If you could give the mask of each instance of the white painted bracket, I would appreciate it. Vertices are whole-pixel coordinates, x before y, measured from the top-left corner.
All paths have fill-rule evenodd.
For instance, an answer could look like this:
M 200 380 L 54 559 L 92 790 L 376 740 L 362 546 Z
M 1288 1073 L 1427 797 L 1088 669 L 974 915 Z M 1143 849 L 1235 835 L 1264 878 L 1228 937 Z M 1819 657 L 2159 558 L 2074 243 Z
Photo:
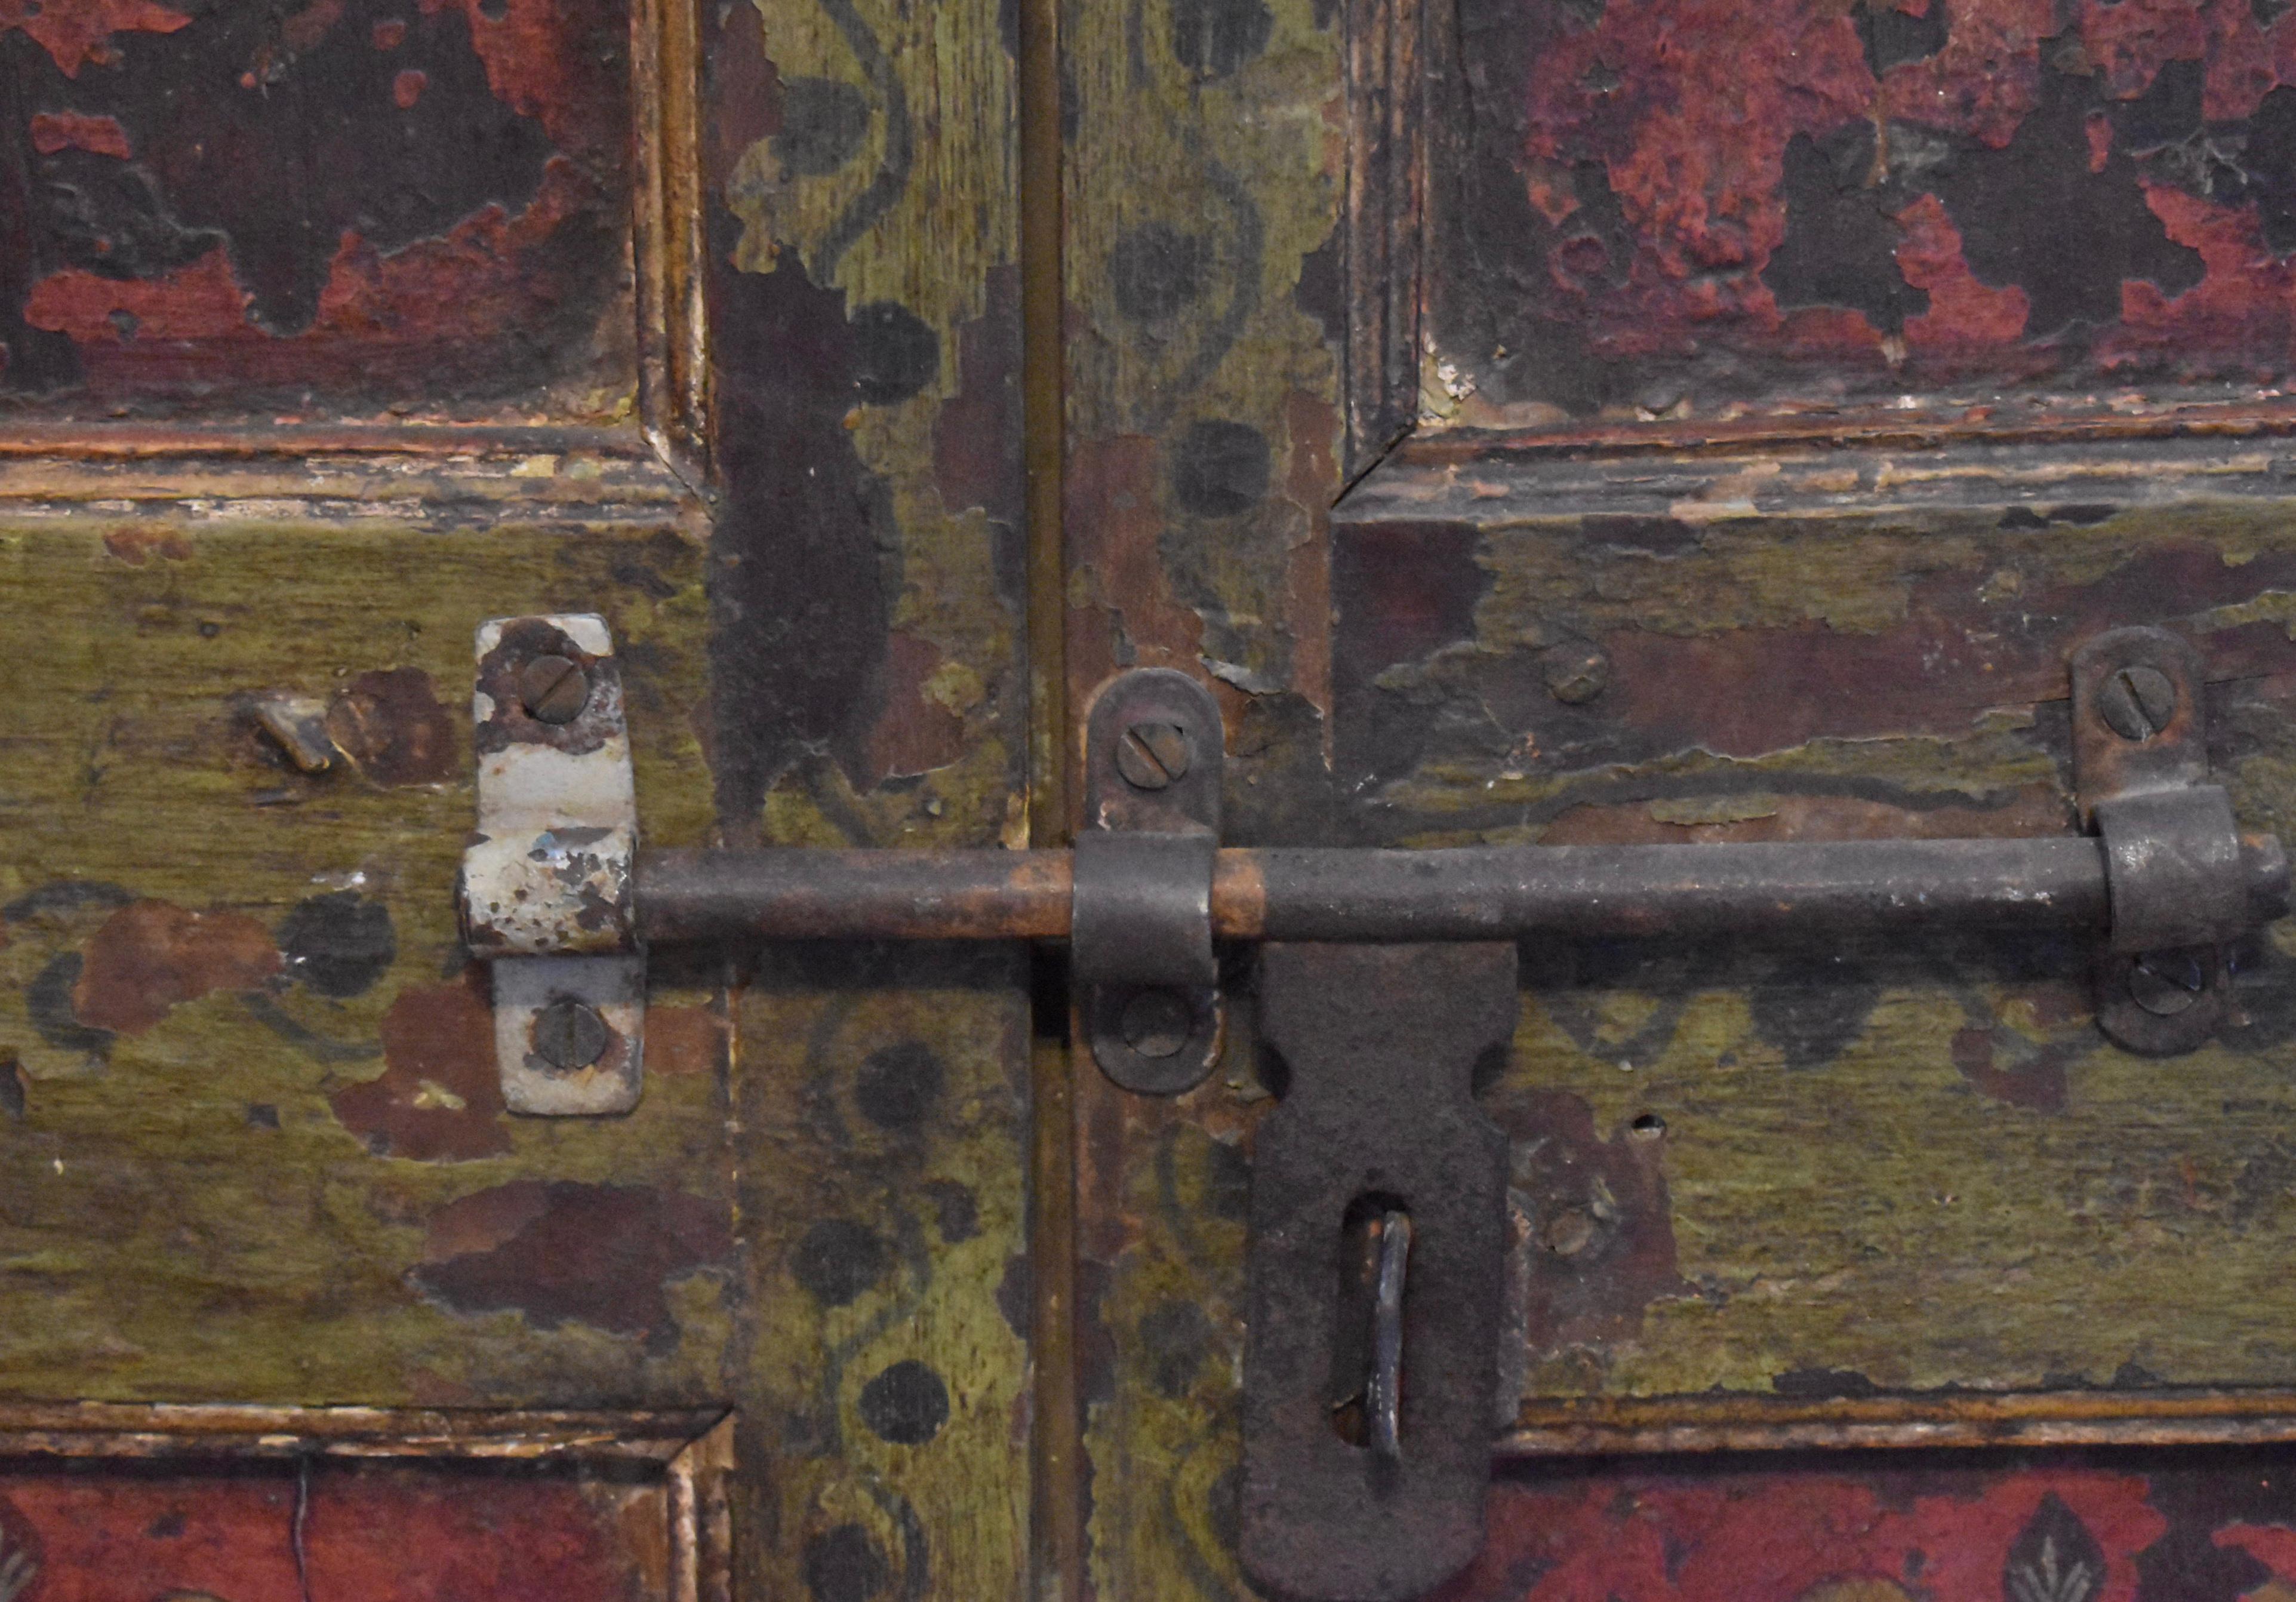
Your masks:
M 642 1093 L 644 959 L 635 933 L 633 874 L 637 840 L 635 790 L 621 679 L 605 621 L 592 613 L 493 619 L 478 629 L 474 728 L 478 771 L 478 826 L 463 859 L 460 894 L 464 937 L 473 954 L 491 962 L 498 1069 L 509 1110 L 530 1115 L 598 1115 L 627 1113 Z

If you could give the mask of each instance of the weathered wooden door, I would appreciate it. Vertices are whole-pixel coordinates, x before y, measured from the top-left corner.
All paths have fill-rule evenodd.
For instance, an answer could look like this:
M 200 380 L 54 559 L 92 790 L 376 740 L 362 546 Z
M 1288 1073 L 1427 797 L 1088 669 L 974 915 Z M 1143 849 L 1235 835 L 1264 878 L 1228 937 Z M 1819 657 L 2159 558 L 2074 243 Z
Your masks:
M 1174 0 L 1069 8 L 1063 52 L 1069 111 L 1067 669 L 1072 695 L 1128 662 L 1171 665 L 1211 681 L 1226 712 L 1229 841 L 1241 843 L 1710 842 L 2076 834 L 2066 655 L 2116 625 L 2164 625 L 2205 661 L 2209 760 L 2250 827 L 2283 827 L 2290 800 L 2291 115 L 2296 115 L 2296 17 L 2246 0 Z M 2190 1056 L 2135 1056 L 2097 1030 L 2084 942 L 1953 933 L 1831 942 L 1665 938 L 1528 942 L 1513 1061 L 1483 1101 L 1511 1138 L 1513 1364 L 1485 1551 L 1448 1598 L 2224 1598 L 2290 1595 L 2296 1491 L 2280 1450 L 2289 1434 L 2290 982 L 2284 924 L 2235 949 L 2230 1022 Z M 1234 1595 L 1247 1195 L 1266 1090 L 1247 1052 L 1178 1103 L 1129 1098 L 1079 1069 L 1077 1212 L 1088 1583 L 1099 1597 Z
M 650 959 L 644 1097 L 627 1116 L 521 1118 L 502 1099 L 486 974 L 457 935 L 455 868 L 472 823 L 472 631 L 489 617 L 598 612 L 619 647 L 644 836 L 657 845 L 1059 848 L 1079 822 L 1082 713 L 1120 670 L 1177 668 L 1218 697 L 1233 846 L 1712 842 L 2077 834 L 2066 655 L 2115 626 L 2165 625 L 2205 662 L 2209 767 L 2252 829 L 2291 828 L 2291 360 L 2296 357 L 2296 24 L 2274 0 L 0 0 L 1 659 L 0 1598 L 1238 1597 L 1252 1153 L 1274 1097 L 1239 957 L 1218 1070 L 1177 1098 L 1124 1092 L 1071 1045 L 1058 955 L 1011 943 L 664 948 Z M 2296 1338 L 2290 1335 L 2292 968 L 2277 926 L 2232 949 L 2229 1015 L 2186 1056 L 2137 1056 L 2098 1032 L 2088 944 L 2069 937 L 1529 941 L 1511 1061 L 1480 1096 L 1508 1139 L 1504 1390 L 1482 1549 L 1451 1598 L 2221 1598 L 2296 1596 Z

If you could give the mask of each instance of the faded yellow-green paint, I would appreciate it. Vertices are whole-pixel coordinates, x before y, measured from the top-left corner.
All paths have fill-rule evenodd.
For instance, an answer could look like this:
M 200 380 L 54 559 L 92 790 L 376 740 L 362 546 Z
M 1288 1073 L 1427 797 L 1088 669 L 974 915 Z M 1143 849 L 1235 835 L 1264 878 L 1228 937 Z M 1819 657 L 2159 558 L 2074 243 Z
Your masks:
M 1232 5 L 1147 0 L 1134 5 L 1063 4 L 1061 29 L 1075 119 L 1066 176 L 1068 703 L 1081 709 L 1109 674 L 1133 665 L 1173 666 L 1219 685 L 1231 711 L 1231 840 L 1300 839 L 1316 806 L 1330 688 L 1324 540 L 1338 481 L 1341 418 L 1336 329 L 1339 221 L 1345 192 L 1342 42 L 1335 9 L 1292 0 Z M 1078 1065 L 1078 1216 L 1089 1593 L 1103 1598 L 1235 1596 L 1236 1380 L 1242 1349 L 1242 1130 L 1227 1091 L 1210 1089 L 1167 1106 L 1116 1093 L 1085 1057 Z
M 1012 950 L 948 958 L 867 951 L 773 951 L 742 963 L 734 1095 L 745 1307 L 738 1337 L 750 1380 L 740 1438 L 743 1460 L 772 1466 L 743 1484 L 743 1580 L 755 1596 L 1021 1597 L 1029 1587 L 1030 1443 L 1028 1254 L 1029 1047 L 1026 963 Z M 896 645 L 931 662 L 913 696 L 959 737 L 881 782 L 834 761 L 792 766 L 765 794 L 758 828 L 768 844 L 985 845 L 1025 841 L 1026 685 L 1018 594 L 1018 215 L 1013 70 L 992 0 L 943 5 L 758 0 L 755 11 L 783 133 L 733 152 L 716 196 L 740 226 L 730 263 L 743 274 L 796 273 L 840 293 L 847 318 L 913 316 L 937 343 L 937 362 L 914 395 L 853 406 L 843 419 L 901 577 L 889 610 Z M 790 118 L 828 103 L 866 109 L 851 142 L 793 160 L 792 147 L 825 131 Z M 997 416 L 1014 424 L 1011 460 L 996 461 Z
M 458 855 L 473 817 L 467 714 L 473 628 L 487 615 L 540 610 L 604 612 L 624 652 L 647 828 L 662 843 L 704 837 L 709 790 L 693 717 L 704 690 L 701 543 L 674 514 L 646 527 L 504 525 L 480 531 L 418 532 L 372 515 L 354 522 L 218 517 L 167 523 L 166 549 L 105 540 L 156 524 L 86 513 L 0 518 L 0 623 L 10 668 L 0 895 L 12 905 L 0 956 L 0 1044 L 23 1091 L 21 1113 L 0 1113 L 0 1381 L 10 1396 L 55 1399 L 588 1405 L 603 1397 L 701 1405 L 724 1398 L 730 1327 L 727 1264 L 685 1275 L 668 1288 L 675 1330 L 652 1344 L 573 1320 L 547 1327 L 516 1311 L 457 1312 L 426 1296 L 411 1277 L 426 1260 L 426 1221 L 449 1201 L 522 1179 L 582 1180 L 685 1192 L 723 1208 L 731 1179 L 720 1090 L 713 1073 L 655 1074 L 636 1114 L 617 1121 L 498 1121 L 507 1150 L 461 1162 L 377 1155 L 335 1116 L 329 1097 L 383 1070 L 377 1025 L 392 1001 L 461 970 L 453 894 Z M 41 973 L 86 946 L 111 907 L 53 891 L 98 885 L 273 929 L 308 897 L 351 889 L 389 908 L 398 955 L 369 990 L 338 999 L 301 990 L 259 996 L 307 1033 L 299 1044 L 228 990 L 181 1001 L 147 1029 L 89 1045 L 56 1038 L 70 1018 L 31 1014 Z M 332 694 L 357 674 L 417 669 L 454 721 L 450 770 L 435 782 L 387 785 L 349 770 L 306 778 L 267 757 L 234 697 L 265 689 Z M 702 998 L 665 985 L 658 1006 Z
M 1015 1137 L 1027 1127 L 1027 1015 L 1017 956 L 991 950 L 937 958 L 909 952 L 839 958 L 765 954 L 741 1009 L 740 1212 L 754 1287 L 749 1335 L 760 1412 L 750 1438 L 774 1463 L 758 1512 L 775 1549 L 816 1564 L 866 1543 L 894 1595 L 1020 1596 L 1028 1565 L 1029 1278 Z M 780 1595 L 791 1572 L 763 1562 L 753 1570 L 760 1595 Z

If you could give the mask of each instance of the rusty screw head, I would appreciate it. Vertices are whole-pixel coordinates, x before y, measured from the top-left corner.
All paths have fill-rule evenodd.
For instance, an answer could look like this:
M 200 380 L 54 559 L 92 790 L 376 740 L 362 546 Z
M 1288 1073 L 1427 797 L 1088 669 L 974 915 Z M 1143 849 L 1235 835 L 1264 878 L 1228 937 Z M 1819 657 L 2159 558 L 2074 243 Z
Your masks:
M 2144 1011 L 2162 1017 L 2177 1015 L 2199 1001 L 2207 985 L 2207 974 L 2199 954 L 2188 949 L 2144 953 L 2131 965 L 2128 975 L 2130 998 Z
M 569 1072 L 591 1066 L 603 1056 L 611 1039 L 611 1031 L 593 1006 L 570 998 L 562 996 L 537 1013 L 531 1030 L 534 1052 L 550 1069 Z
M 1127 1046 L 1144 1057 L 1161 1061 L 1177 1055 L 1193 1034 L 1193 1010 L 1185 998 L 1173 990 L 1150 989 L 1139 991 L 1128 1001 L 1120 1018 L 1120 1031 Z
M 2174 683 L 2158 669 L 2140 664 L 2125 667 L 2106 678 L 2097 690 L 2097 710 L 2103 721 L 2119 735 L 2131 741 L 2144 741 L 2158 734 L 2171 720 L 2177 710 L 2177 697 Z
M 1597 697 L 1609 684 L 1610 663 L 1603 651 L 1590 643 L 1578 642 L 1557 645 L 1544 653 L 1541 665 L 1544 679 L 1556 701 L 1573 705 L 1583 704 Z
M 1120 775 L 1133 787 L 1144 791 L 1160 791 L 1185 776 L 1193 762 L 1186 732 L 1174 724 L 1140 720 L 1127 727 L 1117 742 L 1116 764 Z
M 559 726 L 570 722 L 586 707 L 592 689 L 586 674 L 578 664 L 562 655 L 549 654 L 532 659 L 520 671 L 517 683 L 521 702 L 528 715 L 542 722 Z

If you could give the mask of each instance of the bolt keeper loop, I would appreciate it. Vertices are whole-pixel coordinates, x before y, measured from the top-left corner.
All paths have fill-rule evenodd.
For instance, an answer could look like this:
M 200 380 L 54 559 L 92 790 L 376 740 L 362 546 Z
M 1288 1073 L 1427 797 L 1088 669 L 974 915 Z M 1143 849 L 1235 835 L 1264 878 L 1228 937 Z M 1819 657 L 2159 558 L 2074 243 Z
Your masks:
M 2249 879 L 2229 795 L 2221 785 L 2198 785 L 2136 793 L 2099 801 L 2094 809 L 2105 858 L 2111 949 L 2128 953 L 2223 943 L 2244 932 L 2251 924 Z

